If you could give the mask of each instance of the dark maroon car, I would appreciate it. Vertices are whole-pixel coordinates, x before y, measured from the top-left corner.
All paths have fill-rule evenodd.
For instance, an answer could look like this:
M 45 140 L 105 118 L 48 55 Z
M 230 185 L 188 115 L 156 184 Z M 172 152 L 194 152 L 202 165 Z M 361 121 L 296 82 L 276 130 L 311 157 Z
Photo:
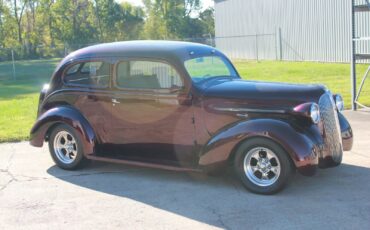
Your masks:
M 133 41 L 96 45 L 73 52 L 60 63 L 52 77 L 50 84 L 45 86 L 40 95 L 38 118 L 30 133 L 32 146 L 42 147 L 44 141 L 48 141 L 52 158 L 59 167 L 70 170 L 82 166 L 88 159 L 122 163 L 183 171 L 211 171 L 226 165 L 232 166 L 246 188 L 257 193 L 268 194 L 280 191 L 289 180 L 290 175 L 296 170 L 305 175 L 313 175 L 317 168 L 328 168 L 341 164 L 343 151 L 351 150 L 353 137 L 351 128 L 345 117 L 340 113 L 343 108 L 343 102 L 340 95 L 331 93 L 326 87 L 319 85 L 299 85 L 242 80 L 232 64 L 225 55 L 212 47 L 193 43 L 161 41 Z

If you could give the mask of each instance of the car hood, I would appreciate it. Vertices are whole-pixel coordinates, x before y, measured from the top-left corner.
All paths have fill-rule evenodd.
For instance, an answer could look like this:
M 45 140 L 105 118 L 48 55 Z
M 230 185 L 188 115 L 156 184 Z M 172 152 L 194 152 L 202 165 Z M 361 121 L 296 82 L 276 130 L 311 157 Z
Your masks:
M 245 102 L 249 102 L 249 104 L 260 105 L 260 106 L 264 105 L 285 106 L 295 105 L 307 102 L 318 102 L 321 95 L 327 91 L 326 86 L 315 84 L 298 84 L 276 83 L 271 82 L 249 81 L 238 79 L 219 78 L 210 80 L 201 85 L 202 92 L 204 99 L 217 98 L 240 100 Z

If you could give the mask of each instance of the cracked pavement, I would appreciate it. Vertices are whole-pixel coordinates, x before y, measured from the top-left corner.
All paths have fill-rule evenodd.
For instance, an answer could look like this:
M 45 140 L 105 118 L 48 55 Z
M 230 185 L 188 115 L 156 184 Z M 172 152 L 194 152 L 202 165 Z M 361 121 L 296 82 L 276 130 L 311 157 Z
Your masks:
M 313 177 L 304 177 L 297 174 L 286 189 L 277 195 L 269 196 L 256 195 L 244 190 L 240 183 L 229 173 L 219 177 L 211 177 L 201 174 L 191 174 L 127 166 L 123 165 L 94 162 L 84 169 L 77 171 L 64 171 L 55 166 L 50 157 L 46 145 L 42 148 L 31 147 L 27 142 L 0 144 L 0 229 L 108 229 L 218 229 L 313 229 L 317 228 L 336 229 L 367 229 L 370 222 L 370 148 L 370 113 L 345 111 L 354 129 L 355 139 L 353 151 L 345 152 L 343 164 L 336 168 L 321 170 Z

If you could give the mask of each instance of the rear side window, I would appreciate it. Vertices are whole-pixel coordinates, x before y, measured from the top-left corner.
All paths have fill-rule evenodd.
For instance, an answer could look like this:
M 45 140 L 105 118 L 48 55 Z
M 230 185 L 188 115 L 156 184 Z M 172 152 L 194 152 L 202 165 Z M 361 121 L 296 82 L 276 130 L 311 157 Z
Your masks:
M 162 62 L 150 61 L 123 61 L 118 63 L 117 70 L 117 75 L 116 84 L 121 88 L 146 89 L 168 89 L 182 87 L 183 83 L 180 76 L 174 68 L 170 65 Z
M 110 72 L 110 64 L 106 62 L 94 61 L 89 62 L 84 62 L 73 65 L 68 68 L 64 76 L 64 83 L 71 85 L 77 85 L 89 87 L 95 87 L 104 88 L 109 86 Z

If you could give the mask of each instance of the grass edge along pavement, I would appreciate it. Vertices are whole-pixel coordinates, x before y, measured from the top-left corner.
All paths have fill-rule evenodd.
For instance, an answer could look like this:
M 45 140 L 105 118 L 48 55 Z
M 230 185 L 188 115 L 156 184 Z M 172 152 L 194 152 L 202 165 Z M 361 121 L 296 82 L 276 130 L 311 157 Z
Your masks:
M 12 80 L 13 71 L 11 62 L 0 62 L 0 142 L 10 142 L 26 140 L 29 138 L 29 132 L 36 118 L 38 99 L 39 93 L 44 83 L 48 83 L 52 74 L 60 59 L 47 59 L 45 60 L 17 61 L 15 65 L 16 69 L 17 80 Z M 306 62 L 259 61 L 261 62 L 235 60 L 234 63 L 239 73 L 243 79 L 278 82 L 299 83 L 318 83 L 326 85 L 333 93 L 341 93 L 345 101 L 346 108 L 350 108 L 351 89 L 350 72 L 350 64 Z M 366 83 L 360 102 L 370 105 L 370 79 Z M 358 76 L 362 76 L 368 65 L 360 65 L 358 72 Z M 361 79 L 357 79 L 359 85 Z

